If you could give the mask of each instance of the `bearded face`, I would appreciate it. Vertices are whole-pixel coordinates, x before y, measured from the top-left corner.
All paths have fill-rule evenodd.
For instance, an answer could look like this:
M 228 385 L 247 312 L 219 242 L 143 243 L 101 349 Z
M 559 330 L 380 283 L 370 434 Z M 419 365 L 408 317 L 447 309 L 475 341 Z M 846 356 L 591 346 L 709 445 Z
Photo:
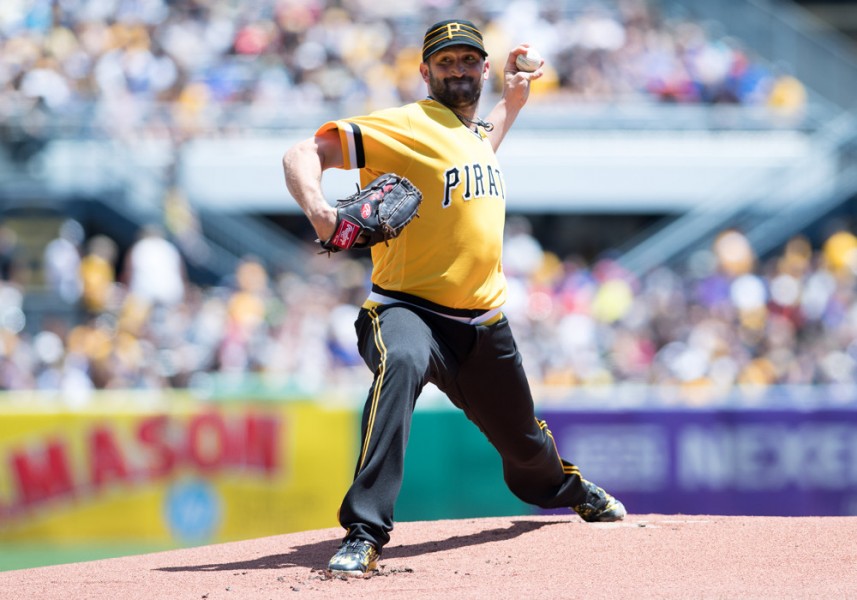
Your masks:
M 481 96 L 482 84 L 482 79 L 468 76 L 456 77 L 446 77 L 438 76 L 429 68 L 429 88 L 432 96 L 445 105 L 451 108 L 463 108 L 477 104 Z
M 480 53 L 467 46 L 453 46 L 437 53 L 429 58 L 429 62 L 425 66 L 424 77 L 428 85 L 430 93 L 436 100 L 453 109 L 461 109 L 477 105 L 480 98 L 486 71 L 485 61 Z

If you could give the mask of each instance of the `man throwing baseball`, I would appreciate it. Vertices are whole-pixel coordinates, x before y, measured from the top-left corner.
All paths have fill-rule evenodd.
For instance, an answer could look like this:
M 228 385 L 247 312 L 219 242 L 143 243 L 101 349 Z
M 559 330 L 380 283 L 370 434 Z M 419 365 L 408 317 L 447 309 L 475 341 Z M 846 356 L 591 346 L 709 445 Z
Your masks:
M 360 169 L 361 186 L 385 173 L 396 173 L 410 180 L 424 195 L 418 216 L 393 240 L 372 247 L 372 288 L 356 320 L 359 351 L 374 375 L 362 416 L 362 441 L 353 482 L 342 503 L 338 519 L 347 532 L 327 568 L 334 574 L 361 576 L 374 569 L 394 524 L 394 507 L 402 482 L 405 453 L 415 404 L 425 384 L 434 383 L 481 430 L 501 456 L 505 483 L 519 499 L 543 508 L 570 507 L 585 521 L 618 521 L 627 514 L 623 505 L 601 488 L 583 478 L 575 465 L 560 457 L 548 426 L 535 416 L 533 399 L 510 326 L 502 311 L 507 289 L 501 262 L 506 188 L 495 152 L 528 99 L 531 82 L 542 76 L 542 69 L 523 73 L 516 65 L 516 56 L 527 51 L 525 44 L 512 49 L 505 63 L 503 95 L 484 121 L 477 116 L 478 102 L 490 68 L 481 32 L 469 20 L 453 19 L 434 24 L 425 32 L 420 72 L 428 88 L 428 98 L 404 106 L 322 124 L 313 137 L 292 146 L 283 157 L 286 184 L 322 241 L 331 239 L 337 223 L 337 210 L 325 201 L 321 187 L 322 173 L 329 168 Z

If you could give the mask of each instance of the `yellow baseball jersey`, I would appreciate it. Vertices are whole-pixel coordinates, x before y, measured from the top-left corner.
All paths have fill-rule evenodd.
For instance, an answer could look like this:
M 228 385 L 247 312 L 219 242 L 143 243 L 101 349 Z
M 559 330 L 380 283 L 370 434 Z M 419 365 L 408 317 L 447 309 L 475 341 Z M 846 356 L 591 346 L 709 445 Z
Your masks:
M 499 165 L 490 142 L 481 130 L 479 135 L 463 125 L 451 110 L 434 100 L 428 99 L 400 107 L 376 111 L 369 115 L 327 122 L 317 132 L 338 129 L 344 157 L 343 169 L 359 168 L 361 187 L 383 173 L 396 173 L 409 179 L 424 194 L 418 215 L 390 245 L 378 244 L 372 248 L 373 271 L 372 282 L 385 290 L 404 292 L 452 309 L 488 310 L 502 306 L 506 296 L 506 282 L 502 269 L 502 247 L 505 216 L 505 186 Z

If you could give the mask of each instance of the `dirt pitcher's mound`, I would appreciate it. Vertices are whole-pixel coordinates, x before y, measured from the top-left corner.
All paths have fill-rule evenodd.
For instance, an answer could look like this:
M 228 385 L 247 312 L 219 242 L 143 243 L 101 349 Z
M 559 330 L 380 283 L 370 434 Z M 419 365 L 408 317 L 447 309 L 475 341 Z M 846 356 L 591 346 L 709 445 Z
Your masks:
M 515 517 L 399 523 L 373 577 L 356 580 L 329 579 L 322 571 L 342 535 L 340 529 L 328 529 L 152 554 L 0 573 L 0 598 L 52 600 L 104 599 L 111 600 L 331 599 L 338 600 L 493 599 L 500 598 L 581 599 L 714 598 L 719 599 L 844 598 L 857 596 L 857 517 L 768 518 L 754 517 L 635 515 L 618 524 L 587 524 L 574 517 Z

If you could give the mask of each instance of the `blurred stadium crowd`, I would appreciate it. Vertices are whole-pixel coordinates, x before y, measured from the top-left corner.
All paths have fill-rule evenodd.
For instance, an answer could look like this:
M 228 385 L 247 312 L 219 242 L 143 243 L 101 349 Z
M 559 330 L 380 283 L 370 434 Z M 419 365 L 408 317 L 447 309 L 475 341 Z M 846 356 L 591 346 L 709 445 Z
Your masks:
M 163 136 L 181 139 L 194 135 L 236 133 L 248 127 L 300 121 L 305 114 L 326 105 L 339 114 L 354 114 L 423 97 L 426 92 L 417 68 L 423 31 L 430 23 L 454 13 L 484 24 L 486 46 L 494 60 L 502 60 L 511 46 L 524 41 L 535 44 L 547 60 L 546 74 L 533 94 L 567 102 L 624 102 L 735 103 L 770 106 L 798 113 L 806 103 L 806 91 L 784 65 L 767 65 L 744 46 L 711 23 L 701 24 L 674 10 L 662 12 L 654 0 L 515 0 L 508 2 L 429 0 L 262 0 L 250 3 L 228 0 L 4 0 L 0 9 L 0 118 L 7 139 L 39 139 L 46 121 L 58 121 L 66 135 L 95 131 L 118 137 Z
M 505 311 L 516 331 L 533 384 L 548 386 L 592 386 L 621 382 L 682 386 L 713 394 L 736 385 L 829 384 L 857 382 L 857 237 L 843 228 L 831 234 L 818 252 L 802 237 L 794 237 L 780 254 L 760 262 L 740 231 L 723 231 L 710 249 L 695 253 L 682 268 L 661 267 L 638 278 L 607 257 L 588 264 L 575 257 L 562 258 L 545 251 L 530 232 L 527 220 L 516 216 L 509 221 L 504 263 L 511 290 Z M 353 320 L 369 286 L 366 257 L 318 255 L 308 248 L 310 277 L 288 272 L 272 273 L 256 259 L 248 256 L 226 282 L 203 289 L 187 281 L 178 249 L 155 228 L 147 228 L 118 266 L 114 241 L 98 235 L 83 245 L 80 225 L 69 220 L 46 250 L 47 277 L 57 296 L 80 312 L 79 325 L 60 320 L 46 322 L 35 336 L 24 332 L 23 293 L 8 232 L 3 247 L 4 278 L 0 283 L 0 388 L 12 390 L 61 390 L 69 399 L 84 398 L 93 389 L 205 388 L 213 373 L 228 377 L 269 376 L 280 385 L 307 392 L 333 384 L 365 383 L 369 374 L 357 354 Z
M 426 90 L 418 74 L 419 44 L 426 26 L 452 12 L 483 24 L 490 56 L 504 58 L 509 47 L 525 40 L 537 46 L 548 62 L 547 73 L 534 91 L 535 101 L 729 103 L 764 106 L 799 114 L 807 100 L 803 86 L 781 65 L 764 64 L 734 38 L 674 11 L 662 13 L 651 0 L 480 1 L 420 0 L 265 0 L 243 3 L 238 0 L 2 0 L 0 14 L 0 138 L 25 159 L 49 135 L 163 136 L 180 141 L 194 136 L 240 134 L 241 129 L 299 121 L 322 105 L 339 114 L 354 114 L 422 97 Z M 353 322 L 368 285 L 367 258 L 353 255 L 319 256 L 308 248 L 308 276 L 272 271 L 250 256 L 220 285 L 200 287 L 187 279 L 182 255 L 164 231 L 147 227 L 119 264 L 118 242 L 102 235 L 88 237 L 79 224 L 69 220 L 44 252 L 45 283 L 76 318 L 46 320 L 36 333 L 29 333 L 24 308 L 30 273 L 16 259 L 16 234 L 0 222 L 0 390 L 59 390 L 72 402 L 97 389 L 203 388 L 217 377 L 267 375 L 310 391 L 332 383 L 364 382 L 369 375 L 355 349 Z M 854 382 L 857 378 L 856 237 L 844 229 L 829 237 L 821 250 L 796 237 L 776 256 L 761 262 L 739 231 L 724 231 L 713 248 L 693 255 L 681 270 L 665 266 L 638 278 L 607 257 L 592 262 L 547 253 L 522 218 L 510 219 L 504 263 L 511 287 L 507 310 L 535 385 L 591 385 L 624 382 L 676 385 L 716 390 L 743 383 L 763 385 Z

